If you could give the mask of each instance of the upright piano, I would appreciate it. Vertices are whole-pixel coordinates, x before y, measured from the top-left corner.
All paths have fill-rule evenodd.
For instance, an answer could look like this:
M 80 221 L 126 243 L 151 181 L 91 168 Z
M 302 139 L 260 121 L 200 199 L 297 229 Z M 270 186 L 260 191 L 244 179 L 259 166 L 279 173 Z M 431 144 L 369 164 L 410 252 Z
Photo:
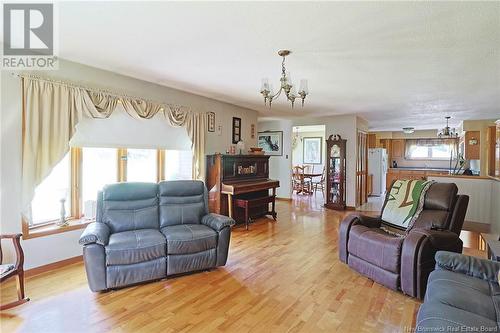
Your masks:
M 269 160 L 270 156 L 260 155 L 233 155 L 216 154 L 212 155 L 207 155 L 207 165 L 206 183 L 208 190 L 208 203 L 210 212 L 230 216 L 240 223 L 246 223 L 248 228 L 248 220 L 261 216 L 270 215 L 276 220 L 275 204 L 276 188 L 279 187 L 279 181 L 269 179 Z M 271 204 L 271 210 L 268 209 Z

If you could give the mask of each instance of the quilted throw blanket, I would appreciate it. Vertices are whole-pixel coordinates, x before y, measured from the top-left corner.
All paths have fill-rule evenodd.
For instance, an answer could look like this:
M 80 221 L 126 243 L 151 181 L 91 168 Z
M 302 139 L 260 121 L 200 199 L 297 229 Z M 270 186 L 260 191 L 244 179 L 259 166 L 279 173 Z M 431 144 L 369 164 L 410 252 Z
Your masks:
M 433 182 L 432 181 L 416 180 L 396 180 L 393 184 L 388 195 L 388 198 L 382 213 L 382 220 L 392 227 L 403 230 L 409 231 L 412 227 L 414 222 L 418 217 L 423 208 L 424 203 L 425 193 Z

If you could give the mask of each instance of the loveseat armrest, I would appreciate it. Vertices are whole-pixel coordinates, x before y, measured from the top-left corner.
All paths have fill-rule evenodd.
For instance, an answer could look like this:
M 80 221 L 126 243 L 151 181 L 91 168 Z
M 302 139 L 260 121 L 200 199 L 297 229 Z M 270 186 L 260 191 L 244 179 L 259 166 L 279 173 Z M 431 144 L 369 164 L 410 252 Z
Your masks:
M 228 227 L 235 225 L 235 221 L 231 218 L 226 216 L 213 213 L 210 213 L 202 217 L 201 223 L 207 226 L 208 226 L 218 232 L 220 232 L 223 228 Z
M 103 246 L 107 246 L 110 234 L 110 230 L 108 226 L 104 223 L 98 222 L 93 222 L 88 225 L 80 237 L 79 242 L 80 245 L 87 245 L 96 243 Z
M 498 282 L 498 273 L 500 270 L 500 262 L 488 260 L 446 251 L 438 251 L 435 256 L 436 264 L 436 269 L 447 270 L 494 282 Z

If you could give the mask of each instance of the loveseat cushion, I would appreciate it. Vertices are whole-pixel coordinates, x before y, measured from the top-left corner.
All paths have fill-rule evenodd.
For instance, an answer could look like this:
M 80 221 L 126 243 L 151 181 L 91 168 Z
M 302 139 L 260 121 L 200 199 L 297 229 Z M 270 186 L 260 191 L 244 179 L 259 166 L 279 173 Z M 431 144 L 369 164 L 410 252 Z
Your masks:
M 122 209 L 110 209 L 106 211 L 106 222 L 114 232 L 120 232 L 141 229 L 155 229 L 159 228 L 158 217 L 158 206 L 153 203 L 154 205 L 148 207 L 133 209 L 134 208 Z
M 159 229 L 158 206 L 158 185 L 154 183 L 128 182 L 130 183 L 119 183 L 106 185 L 98 196 L 97 209 L 97 221 L 106 223 L 110 228 L 111 233 L 140 229 Z
M 352 225 L 349 235 L 348 246 L 348 252 L 363 260 L 390 272 L 395 273 L 399 273 L 400 269 L 400 256 L 402 244 L 404 239 L 388 233 L 379 228 L 369 228 L 363 225 Z
M 200 181 L 188 180 L 181 180 L 177 181 L 164 181 L 159 183 L 159 194 L 160 202 L 159 219 L 161 228 L 168 226 L 182 224 L 199 224 L 203 216 L 207 214 L 207 192 L 204 183 Z
M 217 233 L 210 227 L 200 224 L 184 224 L 180 225 L 168 226 L 161 229 L 161 232 L 165 235 L 167 242 L 167 254 L 186 254 L 195 253 L 211 249 L 217 247 Z
M 497 321 L 497 311 L 494 309 L 500 309 L 500 287 L 497 283 L 476 278 L 467 275 L 444 270 L 435 270 L 430 274 L 425 297 L 425 302 L 439 303 L 484 317 L 493 321 Z
M 106 255 L 106 265 L 121 265 L 132 264 L 151 260 L 166 256 L 166 241 L 164 236 L 160 231 L 152 229 L 143 229 L 139 230 L 135 230 L 127 231 L 111 234 L 108 245 L 105 247 Z

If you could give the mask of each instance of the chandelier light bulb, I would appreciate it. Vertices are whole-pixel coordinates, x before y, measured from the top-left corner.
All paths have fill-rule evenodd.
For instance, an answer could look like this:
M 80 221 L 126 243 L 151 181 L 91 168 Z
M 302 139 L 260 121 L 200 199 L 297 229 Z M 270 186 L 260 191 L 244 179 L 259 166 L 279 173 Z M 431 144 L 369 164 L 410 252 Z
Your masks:
M 263 78 L 265 79 L 262 79 L 261 89 L 261 93 L 265 91 L 270 91 L 269 87 L 269 83 L 267 78 Z
M 305 92 L 307 95 L 309 91 L 308 90 L 308 83 L 307 79 L 301 79 L 300 82 L 299 92 Z

